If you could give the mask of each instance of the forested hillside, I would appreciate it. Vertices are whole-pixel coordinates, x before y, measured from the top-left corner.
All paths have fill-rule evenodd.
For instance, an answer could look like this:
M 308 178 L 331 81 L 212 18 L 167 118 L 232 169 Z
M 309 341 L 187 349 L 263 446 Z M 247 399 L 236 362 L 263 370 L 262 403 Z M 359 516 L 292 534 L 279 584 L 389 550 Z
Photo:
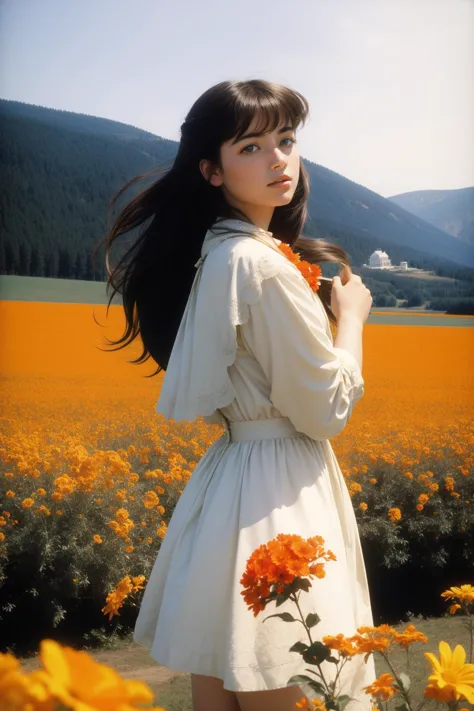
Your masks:
M 171 166 L 178 144 L 125 124 L 100 118 L 0 100 L 0 134 L 3 190 L 0 199 L 0 274 L 11 274 L 95 280 L 105 280 L 105 268 L 99 257 L 97 261 L 98 271 L 94 273 L 90 260 L 92 250 L 105 233 L 107 226 L 107 206 L 113 195 L 132 177 L 152 170 L 164 162 Z M 310 177 L 309 219 L 305 231 L 307 235 L 323 237 L 342 246 L 350 255 L 354 268 L 361 268 L 375 249 L 386 249 L 394 265 L 406 259 L 409 265 L 431 270 L 457 280 L 446 294 L 447 284 L 443 286 L 445 297 L 468 297 L 473 278 L 474 248 L 457 240 L 373 192 L 321 166 L 305 161 Z M 384 287 L 375 287 L 375 292 L 389 293 L 384 279 Z M 369 276 L 378 282 L 376 273 Z

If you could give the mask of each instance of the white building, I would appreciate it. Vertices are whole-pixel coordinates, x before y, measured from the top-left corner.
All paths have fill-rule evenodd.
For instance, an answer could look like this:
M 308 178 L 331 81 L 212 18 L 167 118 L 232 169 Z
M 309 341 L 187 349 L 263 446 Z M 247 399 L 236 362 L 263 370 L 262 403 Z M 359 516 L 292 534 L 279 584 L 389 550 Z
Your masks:
M 371 255 L 369 259 L 369 268 L 376 268 L 380 269 L 385 268 L 392 268 L 391 260 L 385 251 L 379 250 L 375 250 Z

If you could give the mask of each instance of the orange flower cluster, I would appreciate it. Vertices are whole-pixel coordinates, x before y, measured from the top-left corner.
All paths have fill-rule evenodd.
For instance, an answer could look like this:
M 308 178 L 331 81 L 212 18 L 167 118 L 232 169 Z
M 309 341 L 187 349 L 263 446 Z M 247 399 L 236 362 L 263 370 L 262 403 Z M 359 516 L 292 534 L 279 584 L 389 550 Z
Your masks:
M 297 267 L 308 283 L 313 291 L 318 291 L 320 284 L 320 279 L 322 272 L 320 267 L 305 260 L 301 259 L 300 255 L 293 250 L 288 244 L 281 242 L 279 248 L 292 263 Z
M 106 604 L 102 611 L 105 615 L 109 614 L 109 622 L 113 616 L 119 614 L 118 610 L 121 608 L 125 600 L 130 594 L 143 589 L 143 584 L 145 580 L 145 576 L 141 575 L 131 578 L 128 574 L 118 583 L 115 589 L 107 595 Z
M 413 624 L 409 624 L 403 632 L 397 632 L 394 628 L 387 624 L 382 624 L 376 627 L 366 626 L 359 627 L 356 634 L 350 637 L 346 637 L 341 634 L 334 636 L 324 636 L 321 641 L 329 648 L 339 652 L 340 656 L 353 656 L 357 654 L 364 654 L 368 655 L 376 651 L 382 653 L 386 651 L 391 645 L 398 645 L 406 650 L 409 645 L 418 642 L 427 643 L 428 639 L 423 633 L 417 630 Z
M 135 524 L 131 520 L 129 517 L 129 512 L 125 509 L 121 508 L 116 511 L 115 520 L 111 520 L 109 523 L 110 528 L 120 537 L 127 539 L 129 533 Z
M 248 559 L 246 569 L 240 581 L 244 588 L 241 593 L 247 605 L 253 612 L 255 616 L 264 609 L 268 601 L 272 586 L 275 586 L 275 592 L 279 594 L 285 591 L 285 586 L 291 584 L 296 577 L 325 577 L 324 564 L 314 562 L 321 558 L 328 561 L 337 559 L 332 551 L 326 551 L 323 546 L 324 540 L 320 535 L 305 539 L 297 535 L 278 534 L 276 538 L 256 549 Z

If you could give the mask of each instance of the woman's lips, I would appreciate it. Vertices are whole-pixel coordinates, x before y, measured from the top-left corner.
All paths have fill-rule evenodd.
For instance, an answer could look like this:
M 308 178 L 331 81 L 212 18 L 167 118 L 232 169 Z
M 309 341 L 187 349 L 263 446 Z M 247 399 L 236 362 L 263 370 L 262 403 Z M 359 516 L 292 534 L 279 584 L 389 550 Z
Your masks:
M 286 179 L 281 181 L 280 181 L 269 184 L 268 187 L 274 188 L 279 187 L 287 187 L 291 185 L 291 179 Z

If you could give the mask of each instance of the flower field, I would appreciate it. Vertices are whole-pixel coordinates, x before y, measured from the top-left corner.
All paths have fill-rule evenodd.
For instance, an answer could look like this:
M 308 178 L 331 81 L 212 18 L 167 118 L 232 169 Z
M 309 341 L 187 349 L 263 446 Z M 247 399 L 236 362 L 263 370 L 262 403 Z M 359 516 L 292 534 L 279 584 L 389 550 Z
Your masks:
M 133 623 L 140 592 L 156 556 L 175 505 L 197 462 L 222 431 L 201 421 L 173 423 L 154 413 L 163 374 L 146 379 L 156 367 L 152 361 L 138 366 L 128 363 L 142 352 L 139 343 L 120 351 L 107 352 L 106 337 L 116 338 L 124 331 L 121 307 L 111 306 L 107 319 L 105 306 L 0 301 L 3 338 L 0 348 L 2 399 L 0 446 L 0 623 L 3 629 L 2 646 L 21 652 L 36 650 L 39 640 L 47 636 L 76 638 L 95 628 L 115 629 L 118 620 L 125 630 Z M 449 586 L 466 581 L 470 554 L 474 551 L 473 398 L 474 331 L 470 328 L 365 325 L 364 334 L 364 361 L 365 395 L 357 405 L 347 428 L 332 443 L 348 485 L 364 542 L 374 550 L 373 565 L 393 569 L 424 564 L 428 570 L 450 571 Z M 442 586 L 429 597 L 439 597 Z

